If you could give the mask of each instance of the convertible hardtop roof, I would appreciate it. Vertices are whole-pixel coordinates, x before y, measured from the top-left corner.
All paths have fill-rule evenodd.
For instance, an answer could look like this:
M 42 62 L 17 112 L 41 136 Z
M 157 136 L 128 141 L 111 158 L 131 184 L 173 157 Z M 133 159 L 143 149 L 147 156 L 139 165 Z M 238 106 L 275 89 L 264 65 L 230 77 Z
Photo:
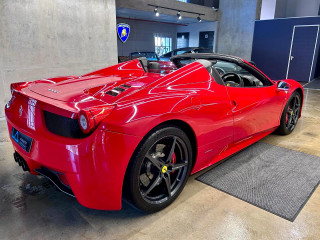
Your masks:
M 185 53 L 183 54 L 177 55 L 170 58 L 170 60 L 174 62 L 179 60 L 192 59 L 198 59 L 215 60 L 223 60 L 232 62 L 243 63 L 243 61 L 241 58 L 234 56 L 222 54 L 214 53 Z

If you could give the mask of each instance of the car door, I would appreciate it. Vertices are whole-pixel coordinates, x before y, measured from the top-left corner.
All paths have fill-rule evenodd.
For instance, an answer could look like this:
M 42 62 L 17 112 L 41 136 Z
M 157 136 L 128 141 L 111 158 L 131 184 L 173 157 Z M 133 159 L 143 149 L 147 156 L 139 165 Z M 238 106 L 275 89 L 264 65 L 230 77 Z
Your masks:
M 260 79 L 262 86 L 251 86 L 237 87 L 227 86 L 226 88 L 233 105 L 234 127 L 234 142 L 238 142 L 255 134 L 261 132 L 271 129 L 279 125 L 280 117 L 284 99 L 284 93 L 277 91 L 277 86 L 269 81 L 269 83 L 264 79 Z M 251 77 L 256 79 L 257 75 L 251 75 Z M 252 74 L 247 72 L 245 76 Z

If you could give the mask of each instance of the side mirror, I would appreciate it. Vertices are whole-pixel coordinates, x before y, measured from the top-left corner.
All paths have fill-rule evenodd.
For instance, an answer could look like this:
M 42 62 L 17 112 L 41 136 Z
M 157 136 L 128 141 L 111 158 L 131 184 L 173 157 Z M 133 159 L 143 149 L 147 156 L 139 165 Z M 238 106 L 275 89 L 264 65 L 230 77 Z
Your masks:
M 289 86 L 286 82 L 282 81 L 279 81 L 277 85 L 277 90 L 280 91 L 285 91 L 289 90 Z

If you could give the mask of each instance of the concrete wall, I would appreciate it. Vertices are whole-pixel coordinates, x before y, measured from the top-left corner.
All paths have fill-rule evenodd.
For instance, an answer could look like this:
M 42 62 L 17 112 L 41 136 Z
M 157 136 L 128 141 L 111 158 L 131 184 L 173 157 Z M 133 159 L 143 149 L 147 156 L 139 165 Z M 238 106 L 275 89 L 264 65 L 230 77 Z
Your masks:
M 238 56 L 248 60 L 250 60 L 251 56 L 252 44 L 254 28 L 255 20 L 257 13 L 257 0 L 224 0 L 220 1 L 220 5 L 219 9 L 221 12 L 221 19 L 219 29 L 217 48 L 217 52 L 227 54 Z
M 199 32 L 204 31 L 214 31 L 214 43 L 213 48 L 215 52 L 216 48 L 217 30 L 217 22 L 202 22 L 200 23 L 196 23 L 190 24 L 187 26 L 178 26 L 177 28 L 177 32 L 188 32 L 190 33 L 189 38 L 189 46 L 191 47 L 195 47 L 199 46 Z
M 117 63 L 116 21 L 115 12 L 115 0 L 96 0 L 90 1 L 66 0 L 0 0 L 0 118 L 4 115 L 3 111 L 4 105 L 8 100 L 10 96 L 9 87 L 12 82 L 24 81 L 28 81 L 61 75 L 78 75 L 86 73 L 93 70 Z
M 130 52 L 141 51 L 155 51 L 154 33 L 158 33 L 163 36 L 172 37 L 173 49 L 175 48 L 176 39 L 177 25 L 175 24 L 154 22 L 129 19 L 117 18 L 117 23 L 126 23 L 130 25 L 130 34 L 128 39 L 124 44 L 117 36 L 118 46 L 118 56 L 129 56 Z

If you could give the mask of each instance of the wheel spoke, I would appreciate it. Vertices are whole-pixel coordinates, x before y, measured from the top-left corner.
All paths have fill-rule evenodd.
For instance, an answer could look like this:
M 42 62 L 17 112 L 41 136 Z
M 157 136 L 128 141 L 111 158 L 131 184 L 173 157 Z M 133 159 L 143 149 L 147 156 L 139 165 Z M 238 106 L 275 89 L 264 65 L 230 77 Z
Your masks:
M 165 162 L 167 162 L 165 163 L 171 162 L 173 155 L 175 147 L 176 142 L 176 138 L 174 135 L 173 140 L 173 142 L 171 147 L 170 150 L 170 151 L 167 158 Z
M 151 183 L 149 185 L 147 188 L 147 190 L 143 193 L 141 193 L 145 196 L 149 194 L 161 181 L 161 178 L 160 173 L 157 178 Z
M 294 125 L 296 125 L 298 121 L 299 116 L 298 116 L 297 112 L 294 116 Z
M 162 162 L 157 158 L 152 157 L 151 155 L 147 154 L 146 157 L 150 162 L 160 170 L 161 170 L 161 166 Z
M 187 164 L 185 161 L 184 163 L 172 164 L 170 167 L 170 172 L 183 168 L 187 166 Z
M 164 176 L 165 181 L 168 193 L 169 199 L 171 196 L 171 183 L 170 174 L 166 173 Z
M 291 124 L 292 118 L 292 116 L 289 112 L 288 115 L 289 115 L 287 125 L 289 126 L 287 126 L 288 128 Z

